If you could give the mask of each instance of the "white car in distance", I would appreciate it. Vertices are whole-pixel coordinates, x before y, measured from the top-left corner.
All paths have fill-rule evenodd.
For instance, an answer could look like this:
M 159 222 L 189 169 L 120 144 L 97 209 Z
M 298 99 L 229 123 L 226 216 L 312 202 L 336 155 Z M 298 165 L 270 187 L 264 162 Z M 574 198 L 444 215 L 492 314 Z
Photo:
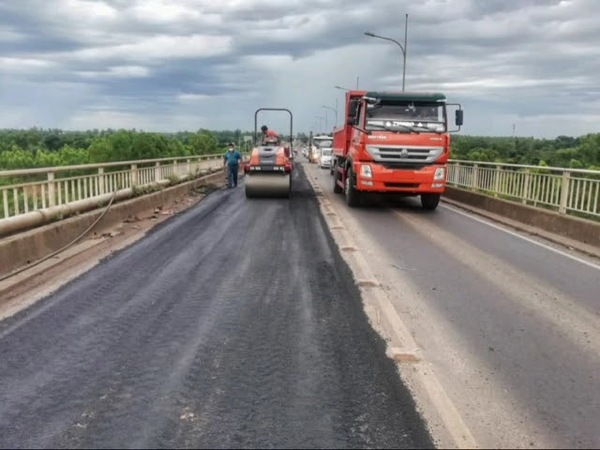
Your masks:
M 322 148 L 320 154 L 318 163 L 320 168 L 330 168 L 331 166 L 332 158 L 332 154 L 333 150 L 330 148 Z

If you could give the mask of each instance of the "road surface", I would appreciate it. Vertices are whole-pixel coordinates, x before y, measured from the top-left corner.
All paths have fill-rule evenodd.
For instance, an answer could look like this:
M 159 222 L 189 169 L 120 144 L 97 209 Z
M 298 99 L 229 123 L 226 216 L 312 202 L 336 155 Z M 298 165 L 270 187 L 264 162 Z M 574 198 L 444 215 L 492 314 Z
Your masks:
M 443 204 L 433 213 L 421 211 L 418 199 L 409 199 L 389 206 L 375 202 L 362 208 L 349 210 L 342 195 L 332 193 L 332 178 L 327 170 L 304 163 L 307 173 L 329 203 L 331 209 L 353 235 L 360 253 L 385 290 L 419 348 L 427 368 L 437 375 L 444 391 L 479 446 L 489 448 L 600 448 L 600 264 L 583 256 L 573 256 L 547 243 L 537 241 Z
M 407 388 L 401 382 L 394 362 L 385 356 L 385 342 L 370 327 L 362 307 L 360 295 L 319 214 L 318 204 L 305 177 L 296 173 L 293 200 L 245 200 L 243 187 L 215 192 L 197 206 L 158 226 L 148 237 L 115 254 L 47 298 L 0 323 L 0 448 L 110 447 L 147 448 L 247 447 L 412 448 L 432 447 L 432 441 Z

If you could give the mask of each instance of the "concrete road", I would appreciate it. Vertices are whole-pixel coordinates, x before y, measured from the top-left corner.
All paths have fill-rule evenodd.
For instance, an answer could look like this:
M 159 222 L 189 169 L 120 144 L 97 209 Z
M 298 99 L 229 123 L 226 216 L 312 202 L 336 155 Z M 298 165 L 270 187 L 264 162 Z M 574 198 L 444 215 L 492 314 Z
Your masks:
M 153 448 L 243 447 L 412 448 L 432 447 L 431 438 L 392 360 L 385 356 L 385 342 L 370 327 L 362 307 L 360 294 L 323 223 L 314 195 L 302 173 L 295 174 L 293 200 L 246 200 L 243 187 L 215 192 L 197 206 L 157 227 L 149 236 L 103 261 L 100 265 L 29 308 L 0 323 L 0 448 L 104 447 Z
M 446 205 L 431 213 L 421 211 L 418 197 L 387 207 L 379 202 L 353 211 L 345 205 L 343 195 L 333 194 L 330 172 L 305 163 L 307 174 L 322 191 L 333 211 L 353 235 L 360 253 L 386 291 L 406 327 L 418 346 L 427 368 L 437 376 L 449 403 L 430 401 L 447 410 L 447 415 L 458 415 L 479 446 L 490 448 L 600 448 L 600 267 L 597 262 L 505 229 Z M 425 406 L 425 393 L 414 393 Z

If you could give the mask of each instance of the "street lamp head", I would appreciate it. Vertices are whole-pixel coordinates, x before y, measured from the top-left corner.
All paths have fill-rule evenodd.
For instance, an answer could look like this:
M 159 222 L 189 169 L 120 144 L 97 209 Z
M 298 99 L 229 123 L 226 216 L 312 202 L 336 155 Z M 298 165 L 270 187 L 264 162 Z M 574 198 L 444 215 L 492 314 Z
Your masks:
M 373 37 L 375 36 L 374 33 L 370 32 L 365 32 L 363 33 L 367 36 Z

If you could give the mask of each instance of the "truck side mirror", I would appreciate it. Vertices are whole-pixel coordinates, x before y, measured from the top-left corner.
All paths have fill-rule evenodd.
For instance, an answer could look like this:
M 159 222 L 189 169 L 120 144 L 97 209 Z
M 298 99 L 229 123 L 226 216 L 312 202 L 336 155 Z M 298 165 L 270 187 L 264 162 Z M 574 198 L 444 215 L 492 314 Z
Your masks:
M 463 124 L 463 110 L 461 109 L 459 109 L 455 111 L 455 124 L 458 126 L 462 126 Z

